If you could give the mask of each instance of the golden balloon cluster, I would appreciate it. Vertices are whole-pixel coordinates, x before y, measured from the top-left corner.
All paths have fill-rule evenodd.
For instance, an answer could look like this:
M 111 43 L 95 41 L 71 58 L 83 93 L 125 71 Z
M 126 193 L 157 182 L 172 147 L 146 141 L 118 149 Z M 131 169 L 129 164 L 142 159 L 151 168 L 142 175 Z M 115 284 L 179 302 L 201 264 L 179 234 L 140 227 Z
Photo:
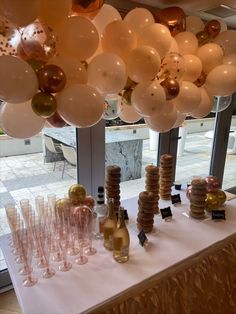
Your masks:
M 63 198 L 56 201 L 55 208 L 56 212 L 59 217 L 65 217 L 78 210 L 83 210 L 88 211 L 88 207 L 91 211 L 95 205 L 95 201 L 93 197 L 89 195 L 90 196 L 86 196 L 86 190 L 84 186 L 80 184 L 74 184 L 69 188 L 68 193 L 68 198 Z
M 207 195 L 206 199 L 205 208 L 207 211 L 216 210 L 218 209 L 225 203 L 226 199 L 226 193 L 222 190 L 220 189 L 220 185 L 218 180 L 217 177 L 213 176 L 207 176 L 205 179 L 207 184 L 207 188 L 206 186 L 207 191 Z M 190 185 L 187 189 L 186 195 L 189 200 L 191 196 L 191 187 Z
M 180 7 L 169 7 L 152 13 L 144 8 L 136 8 L 128 12 L 123 20 L 115 8 L 101 0 L 59 0 L 55 1 L 41 0 L 25 0 L 1 0 L 0 13 L 0 98 L 4 103 L 0 110 L 1 126 L 5 133 L 12 137 L 27 138 L 37 134 L 44 126 L 46 122 L 53 127 L 62 127 L 67 124 L 81 128 L 92 126 L 102 119 L 114 119 L 118 117 L 128 123 L 134 123 L 143 118 L 151 129 L 160 132 L 165 132 L 182 124 L 187 115 L 197 118 L 201 118 L 207 115 L 213 110 L 214 96 L 230 96 L 236 89 L 236 30 L 227 30 L 227 25 L 221 21 L 214 20 L 204 23 L 199 17 L 186 15 Z M 228 103 L 216 110 L 224 110 L 230 103 L 230 97 Z

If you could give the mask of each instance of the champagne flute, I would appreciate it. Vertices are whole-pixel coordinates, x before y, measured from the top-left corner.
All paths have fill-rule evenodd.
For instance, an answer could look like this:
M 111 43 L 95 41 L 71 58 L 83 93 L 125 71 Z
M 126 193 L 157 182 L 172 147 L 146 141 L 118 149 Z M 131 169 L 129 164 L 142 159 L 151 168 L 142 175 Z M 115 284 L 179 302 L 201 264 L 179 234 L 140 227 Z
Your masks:
M 67 252 L 69 245 L 69 227 L 67 223 L 68 222 L 64 220 L 64 222 L 61 227 L 59 234 L 60 235 L 59 240 L 59 245 L 62 253 L 63 261 L 61 265 L 59 266 L 59 270 L 63 271 L 64 272 L 68 271 L 72 268 L 72 264 L 67 260 Z
M 88 217 L 88 222 L 86 226 L 86 236 L 88 239 L 88 245 L 86 249 L 85 250 L 85 254 L 89 255 L 93 255 L 96 254 L 97 250 L 93 247 L 93 241 L 92 243 L 93 235 L 93 234 L 95 230 L 95 221 L 94 219 L 92 210 L 90 208 L 90 215 Z

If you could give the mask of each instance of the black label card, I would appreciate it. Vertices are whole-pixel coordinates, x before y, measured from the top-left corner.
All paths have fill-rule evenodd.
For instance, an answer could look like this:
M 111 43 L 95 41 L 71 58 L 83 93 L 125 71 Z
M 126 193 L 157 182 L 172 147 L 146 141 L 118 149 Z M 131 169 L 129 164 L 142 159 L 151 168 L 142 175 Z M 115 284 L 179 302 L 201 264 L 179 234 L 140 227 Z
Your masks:
M 171 198 L 172 204 L 182 203 L 181 202 L 180 194 L 174 194 L 176 195 L 171 195 Z
M 124 220 L 129 220 L 128 213 L 126 209 L 124 209 Z
M 163 219 L 167 218 L 168 217 L 172 217 L 172 212 L 170 206 L 167 207 L 162 209 L 160 209 L 160 210 L 162 218 Z
M 176 190 L 181 190 L 182 185 L 180 184 L 175 184 L 174 186 Z
M 225 210 L 212 210 L 212 219 L 215 220 L 226 220 L 225 214 Z
M 140 245 L 143 246 L 144 246 L 145 242 L 147 241 L 147 237 L 143 230 L 143 228 L 138 235 Z

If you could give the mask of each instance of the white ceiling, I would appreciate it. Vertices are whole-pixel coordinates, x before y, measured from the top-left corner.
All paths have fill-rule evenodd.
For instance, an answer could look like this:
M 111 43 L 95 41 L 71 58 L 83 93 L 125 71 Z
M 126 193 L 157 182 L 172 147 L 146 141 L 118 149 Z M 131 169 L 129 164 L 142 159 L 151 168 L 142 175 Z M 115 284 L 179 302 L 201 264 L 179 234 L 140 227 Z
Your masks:
M 206 20 L 219 19 L 219 17 L 209 14 L 203 12 L 203 11 L 217 7 L 221 5 L 225 5 L 232 8 L 233 16 L 224 18 L 220 18 L 230 27 L 236 29 L 236 0 L 196 0 L 198 1 L 190 0 L 144 0 L 118 1 L 114 0 L 105 2 L 114 3 L 116 7 L 127 9 L 131 9 L 136 6 L 136 4 L 147 6 L 155 7 L 160 9 L 172 6 L 179 6 L 184 10 L 187 15 L 195 15 L 199 16 L 203 19 Z

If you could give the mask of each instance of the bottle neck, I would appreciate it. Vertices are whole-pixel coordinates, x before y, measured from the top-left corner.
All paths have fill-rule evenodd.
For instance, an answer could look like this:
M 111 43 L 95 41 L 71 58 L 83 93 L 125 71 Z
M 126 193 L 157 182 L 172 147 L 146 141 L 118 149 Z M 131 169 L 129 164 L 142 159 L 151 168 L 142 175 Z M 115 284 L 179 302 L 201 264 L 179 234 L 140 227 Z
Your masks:
M 126 229 L 126 226 L 124 216 L 124 208 L 122 207 L 121 206 L 119 210 L 118 223 L 118 228 L 120 229 L 125 227 Z
M 114 210 L 114 201 L 113 199 L 109 199 L 108 202 L 108 218 L 113 219 L 115 217 Z

